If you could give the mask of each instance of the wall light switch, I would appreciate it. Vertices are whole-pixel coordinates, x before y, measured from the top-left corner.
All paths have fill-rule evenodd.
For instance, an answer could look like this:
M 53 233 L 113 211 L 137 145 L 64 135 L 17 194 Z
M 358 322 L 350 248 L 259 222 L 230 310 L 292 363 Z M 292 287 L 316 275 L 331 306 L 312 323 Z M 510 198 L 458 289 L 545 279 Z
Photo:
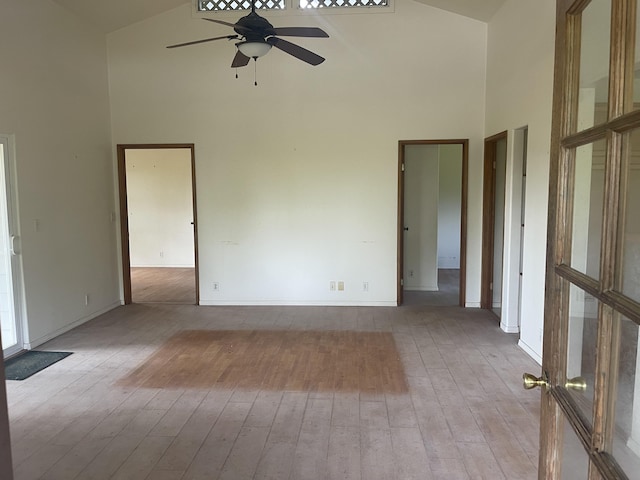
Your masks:
M 344 291 L 345 287 L 344 283 L 343 281 L 339 281 L 338 284 L 338 291 Z

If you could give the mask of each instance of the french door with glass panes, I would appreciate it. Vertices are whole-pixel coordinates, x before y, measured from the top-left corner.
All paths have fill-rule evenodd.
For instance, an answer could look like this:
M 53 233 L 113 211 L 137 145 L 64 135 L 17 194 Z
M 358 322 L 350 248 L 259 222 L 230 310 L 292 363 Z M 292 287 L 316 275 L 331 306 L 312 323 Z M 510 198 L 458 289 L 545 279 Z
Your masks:
M 525 386 L 542 386 L 539 479 L 599 479 L 640 478 L 640 216 L 640 47 L 636 46 L 638 18 L 637 0 L 557 0 L 556 65 L 552 129 L 548 243 L 543 364 L 542 377 L 525 376 Z

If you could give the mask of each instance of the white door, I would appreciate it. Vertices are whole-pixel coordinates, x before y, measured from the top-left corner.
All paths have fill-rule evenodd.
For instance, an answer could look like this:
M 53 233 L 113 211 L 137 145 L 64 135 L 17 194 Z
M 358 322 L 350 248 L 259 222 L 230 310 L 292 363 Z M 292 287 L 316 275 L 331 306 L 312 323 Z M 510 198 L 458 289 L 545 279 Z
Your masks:
M 17 233 L 16 212 L 16 202 L 12 158 L 12 154 L 9 137 L 0 136 L 0 323 L 2 331 L 2 344 L 3 354 L 5 358 L 23 349 L 22 325 L 20 320 L 19 309 L 21 294 L 21 284 L 19 250 L 19 238 Z

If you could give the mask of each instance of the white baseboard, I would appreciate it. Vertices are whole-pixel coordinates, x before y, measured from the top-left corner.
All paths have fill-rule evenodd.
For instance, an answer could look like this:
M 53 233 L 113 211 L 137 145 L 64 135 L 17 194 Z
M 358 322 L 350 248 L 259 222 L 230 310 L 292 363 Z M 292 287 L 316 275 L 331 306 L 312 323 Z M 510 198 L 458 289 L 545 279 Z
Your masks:
M 501 330 L 502 330 L 506 333 L 518 333 L 521 331 L 520 330 L 519 326 L 505 325 L 507 324 L 501 323 L 500 326 Z
M 539 355 L 525 343 L 521 340 L 519 340 L 518 345 L 521 348 L 530 356 L 540 365 L 542 365 L 542 357 Z
M 640 456 L 640 444 L 637 440 L 633 438 L 629 438 L 627 442 L 627 445 L 631 451 L 632 450 L 637 456 Z
M 404 291 L 416 291 L 431 292 L 435 292 L 439 291 L 439 289 L 437 285 L 425 285 L 427 286 L 420 285 L 416 286 L 408 285 L 404 285 L 404 288 L 403 286 Z
M 61 328 L 41 337 L 24 343 L 24 349 L 29 350 L 33 349 L 60 335 L 101 315 L 120 306 L 122 301 L 118 300 L 99 310 L 77 320 Z
M 480 308 L 481 305 L 480 302 L 466 302 L 465 304 L 465 308 Z
M 397 307 L 397 301 L 351 301 L 337 302 L 333 301 L 329 302 L 317 301 L 241 301 L 226 300 L 218 301 L 200 299 L 199 306 L 337 306 L 341 307 L 358 306 L 369 306 L 392 307 Z
M 155 265 L 130 265 L 131 268 L 195 268 L 195 265 L 171 264 L 163 264 L 157 265 L 153 264 Z

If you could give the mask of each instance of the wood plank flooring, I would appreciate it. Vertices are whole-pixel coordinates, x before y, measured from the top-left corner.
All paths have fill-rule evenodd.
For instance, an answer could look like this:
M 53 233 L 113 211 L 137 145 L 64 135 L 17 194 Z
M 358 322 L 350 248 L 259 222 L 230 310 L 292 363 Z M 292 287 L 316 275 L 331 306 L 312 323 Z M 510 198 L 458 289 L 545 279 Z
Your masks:
M 276 391 L 294 391 L 363 392 L 375 394 L 408 392 L 404 370 L 398 354 L 393 336 L 390 332 L 240 330 L 185 330 L 172 336 L 147 360 L 129 375 L 119 381 L 117 385 L 147 388 L 216 388 Z
M 404 306 L 455 306 L 459 305 L 459 293 L 460 269 L 438 269 L 438 291 L 419 291 L 404 289 Z
M 132 302 L 137 303 L 161 303 L 196 304 L 195 268 L 140 267 L 131 267 Z
M 184 305 L 138 304 L 116 309 L 49 342 L 42 348 L 68 350 L 76 353 L 24 381 L 7 381 L 13 453 L 16 479 L 147 479 L 151 480 L 242 479 L 493 479 L 535 479 L 537 468 L 539 392 L 522 390 L 522 371 L 538 372 L 540 367 L 516 346 L 517 337 L 500 332 L 491 313 L 454 307 L 423 308 L 311 307 L 200 307 Z M 165 384 L 129 382 L 161 357 L 173 340 L 187 338 L 195 331 L 210 342 L 204 349 L 228 346 L 232 368 L 224 372 L 233 382 L 222 385 L 180 383 L 181 376 L 198 376 L 204 366 L 163 367 Z M 375 364 L 377 352 L 366 358 L 376 367 L 360 369 L 357 388 L 336 382 L 344 353 L 334 345 L 349 339 L 369 338 L 370 332 L 394 340 L 397 357 L 405 373 L 406 391 L 368 387 L 378 382 L 370 378 L 386 361 Z M 320 349 L 318 342 L 328 349 L 324 367 L 332 380 L 323 385 L 287 383 L 310 362 L 304 356 L 304 338 Z M 280 333 L 281 359 L 239 354 L 238 348 L 251 348 L 251 341 L 275 344 Z M 278 368 L 268 369 L 262 363 L 285 361 L 290 354 L 293 370 L 278 377 Z M 257 381 L 251 370 L 273 373 L 278 388 Z M 178 356 L 169 363 L 181 363 Z

